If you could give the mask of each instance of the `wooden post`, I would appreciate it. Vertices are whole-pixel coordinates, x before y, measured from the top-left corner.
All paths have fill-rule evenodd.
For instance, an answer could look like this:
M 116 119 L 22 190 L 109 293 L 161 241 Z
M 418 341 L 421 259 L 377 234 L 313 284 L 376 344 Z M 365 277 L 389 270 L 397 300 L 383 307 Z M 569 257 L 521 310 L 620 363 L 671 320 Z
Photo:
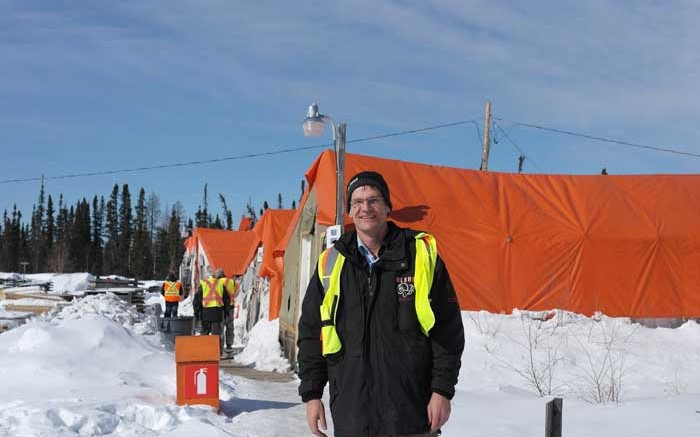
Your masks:
M 545 437 L 562 437 L 562 424 L 563 402 L 563 398 L 553 398 L 551 401 L 547 402 L 546 407 L 545 432 Z
M 488 170 L 488 164 L 490 145 L 490 126 L 491 110 L 491 106 L 490 101 L 487 100 L 485 110 L 484 135 L 483 149 L 482 160 L 480 170 L 484 171 Z

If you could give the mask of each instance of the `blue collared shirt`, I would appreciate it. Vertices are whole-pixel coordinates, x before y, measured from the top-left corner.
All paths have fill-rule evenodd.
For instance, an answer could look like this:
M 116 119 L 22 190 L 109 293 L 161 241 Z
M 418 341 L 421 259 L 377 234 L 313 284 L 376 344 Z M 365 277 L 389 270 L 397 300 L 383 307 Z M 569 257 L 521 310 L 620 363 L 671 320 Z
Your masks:
M 358 236 L 357 239 L 358 248 L 360 252 L 366 260 L 369 267 L 370 273 L 373 265 L 379 260 L 379 257 L 375 257 L 371 251 L 367 247 Z

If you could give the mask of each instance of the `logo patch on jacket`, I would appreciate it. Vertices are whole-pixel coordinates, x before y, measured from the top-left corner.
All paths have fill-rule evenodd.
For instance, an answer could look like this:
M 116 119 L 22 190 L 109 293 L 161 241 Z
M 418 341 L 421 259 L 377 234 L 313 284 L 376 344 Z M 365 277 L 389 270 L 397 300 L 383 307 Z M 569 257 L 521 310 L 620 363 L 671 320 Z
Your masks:
M 403 298 L 407 298 L 415 293 L 415 288 L 413 282 L 414 280 L 413 276 L 405 276 L 401 277 L 396 277 L 395 281 L 397 285 L 397 294 Z

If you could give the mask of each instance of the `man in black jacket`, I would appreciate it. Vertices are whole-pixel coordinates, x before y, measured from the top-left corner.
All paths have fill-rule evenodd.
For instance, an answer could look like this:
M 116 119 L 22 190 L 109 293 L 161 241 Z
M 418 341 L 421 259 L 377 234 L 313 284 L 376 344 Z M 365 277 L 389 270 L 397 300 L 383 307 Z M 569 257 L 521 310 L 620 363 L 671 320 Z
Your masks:
M 345 234 L 321 255 L 316 271 L 306 291 L 299 326 L 299 392 L 307 407 L 307 421 L 314 436 L 326 436 L 319 428 L 326 429 L 325 410 L 321 399 L 325 385 L 329 383 L 331 411 L 336 437 L 373 436 L 435 436 L 449 418 L 451 400 L 461 364 L 464 336 L 460 310 L 446 267 L 437 253 L 434 236 L 399 227 L 387 220 L 391 205 L 388 186 L 381 175 L 375 172 L 360 172 L 349 181 L 346 195 L 348 211 L 356 229 Z

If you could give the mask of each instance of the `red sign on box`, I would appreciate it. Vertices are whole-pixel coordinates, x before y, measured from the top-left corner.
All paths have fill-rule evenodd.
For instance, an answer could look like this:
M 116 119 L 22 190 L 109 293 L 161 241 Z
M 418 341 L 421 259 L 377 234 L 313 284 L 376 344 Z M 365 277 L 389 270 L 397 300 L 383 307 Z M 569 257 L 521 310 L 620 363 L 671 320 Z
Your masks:
M 184 365 L 184 386 L 185 396 L 190 399 L 197 398 L 205 398 L 218 397 L 218 364 L 193 364 L 191 365 Z

